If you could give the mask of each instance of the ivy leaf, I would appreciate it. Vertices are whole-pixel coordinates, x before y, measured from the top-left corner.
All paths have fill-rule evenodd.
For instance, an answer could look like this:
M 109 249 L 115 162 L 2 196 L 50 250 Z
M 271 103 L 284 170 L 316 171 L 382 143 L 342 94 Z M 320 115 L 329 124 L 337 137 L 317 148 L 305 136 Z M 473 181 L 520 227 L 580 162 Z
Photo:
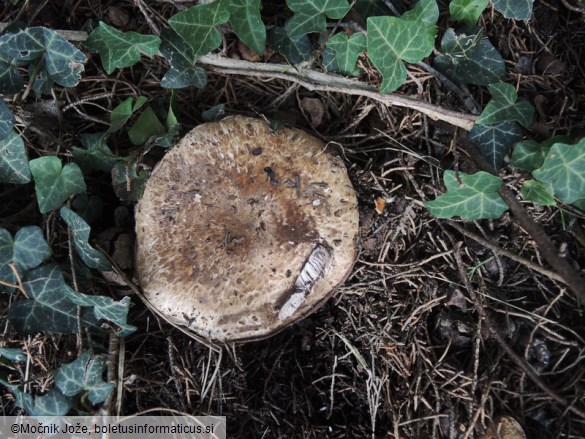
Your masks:
M 326 17 L 333 19 L 340 19 L 344 17 L 350 9 L 350 4 L 345 0 L 287 0 L 288 7 L 294 12 L 294 16 L 290 19 L 286 26 L 286 30 L 291 37 L 303 35 L 313 32 L 324 32 L 326 29 Z
M 82 193 L 75 197 L 71 204 L 77 214 L 83 218 L 89 225 L 96 224 L 103 218 L 104 202 L 98 195 L 90 195 L 86 193 Z
M 195 56 L 204 55 L 218 48 L 221 43 L 221 34 L 217 27 L 218 25 L 226 23 L 229 17 L 229 13 L 225 8 L 225 0 L 217 0 L 211 3 L 195 5 L 188 9 L 172 16 L 169 20 L 169 24 L 179 36 L 183 38 L 188 45 L 192 48 Z
M 555 143 L 549 150 L 541 167 L 532 173 L 535 178 L 544 184 L 547 188 L 551 189 L 554 194 L 565 203 L 570 204 L 578 200 L 585 198 L 585 174 L 583 171 L 585 168 L 585 137 L 576 144 L 572 145 L 561 143 Z
M 230 16 L 229 21 L 234 31 L 238 37 L 245 45 L 259 54 L 263 54 L 266 43 L 266 29 L 260 15 L 260 9 L 261 5 L 260 0 L 229 0 L 229 10 Z
M 0 93 L 16 93 L 20 91 L 24 85 L 24 80 L 18 68 L 26 65 L 26 63 L 20 62 L 15 58 L 15 54 L 12 50 L 15 45 L 15 34 L 7 34 L 0 36 Z
M 490 125 L 506 121 L 516 121 L 528 128 L 530 126 L 534 112 L 534 108 L 529 102 L 525 101 L 517 102 L 517 94 L 514 85 L 503 83 L 490 84 L 489 89 L 492 96 L 492 99 L 484 109 L 476 121 L 476 124 L 486 125 Z
M 78 165 L 73 163 L 67 164 L 63 167 L 59 158 L 55 156 L 45 156 L 29 161 L 30 169 L 35 181 L 35 189 L 39 206 L 41 213 L 45 213 L 60 206 L 69 196 L 87 191 L 81 170 Z
M 491 0 L 492 3 L 495 9 L 501 13 L 504 17 L 513 19 L 524 20 L 528 20 L 531 16 L 533 4 L 533 0 Z
M 452 0 L 449 5 L 450 18 L 457 22 L 462 22 L 468 25 L 474 25 L 478 20 L 482 13 L 488 5 L 489 0 Z
M 353 7 L 354 10 L 359 14 L 361 18 L 366 19 L 371 16 L 378 16 L 391 15 L 392 11 L 382 2 L 378 0 L 357 0 Z
M 69 42 L 54 31 L 43 27 L 31 27 L 17 33 L 0 36 L 0 65 L 2 73 L 0 77 L 0 92 L 10 93 L 19 91 L 25 82 L 17 69 L 38 60 L 41 68 L 51 80 L 65 87 L 73 87 L 79 82 L 81 74 L 84 70 L 85 55 Z
M 106 133 L 99 133 L 85 134 L 81 137 L 81 141 L 84 148 L 72 147 L 72 153 L 75 161 L 83 171 L 93 170 L 97 170 L 105 172 L 110 172 L 116 162 L 124 159 L 114 155 L 104 140 Z
M 218 104 L 202 112 L 202 119 L 207 122 L 213 122 L 221 120 L 225 117 L 225 104 Z
M 9 135 L 12 130 L 12 127 L 14 123 L 14 116 L 5 103 L 3 99 L 0 98 L 0 141 Z
M 531 201 L 543 206 L 552 206 L 556 205 L 556 201 L 554 199 L 552 195 L 543 185 L 543 184 L 535 180 L 527 180 L 522 184 L 521 191 L 524 198 Z
M 31 179 L 31 174 L 23 140 L 15 130 L 11 130 L 7 136 L 0 140 L 0 182 L 21 184 L 28 183 Z
M 472 34 L 456 34 L 453 29 L 448 29 L 445 33 L 441 42 L 441 49 L 442 53 L 435 57 L 433 64 L 440 71 L 455 82 L 461 84 L 472 84 L 486 86 L 502 79 L 505 74 L 505 63 L 502 57 L 487 38 L 483 38 L 482 33 Z
M 122 68 L 132 66 L 140 61 L 141 54 L 152 57 L 158 52 L 161 41 L 159 37 L 150 35 L 142 35 L 135 32 L 122 32 L 100 21 L 98 28 L 91 33 L 85 45 L 91 50 L 97 51 L 100 55 L 105 70 L 109 75 L 117 68 Z
M 135 101 L 133 97 L 126 98 L 126 100 L 116 106 L 112 111 L 110 117 L 110 126 L 104 135 L 106 137 L 118 131 L 124 126 L 134 113 L 146 103 L 148 99 L 143 96 L 138 96 Z
M 31 394 L 21 391 L 18 387 L 0 379 L 0 383 L 7 387 L 14 393 L 16 406 L 23 409 L 31 416 L 64 416 L 71 410 L 71 400 L 58 391 L 53 389 L 41 396 L 32 396 Z
M 114 388 L 114 384 L 104 382 L 102 378 L 106 364 L 103 356 L 90 356 L 89 352 L 85 350 L 77 359 L 70 363 L 60 366 L 55 376 L 55 387 L 60 390 L 64 396 L 72 397 L 80 393 L 84 390 L 88 392 L 88 397 L 92 404 L 96 404 L 104 402 L 109 396 Z
M 472 175 L 460 173 L 462 185 L 458 184 L 455 172 L 447 170 L 444 174 L 444 182 L 447 189 L 446 193 L 429 202 L 424 202 L 427 208 L 436 218 L 450 218 L 456 216 L 469 220 L 499 218 L 508 208 L 497 192 L 502 183 L 502 179 L 482 171 Z
M 80 216 L 67 207 L 63 206 L 60 210 L 60 215 L 71 230 L 74 246 L 78 255 L 85 264 L 90 268 L 105 271 L 111 270 L 111 266 L 107 258 L 100 252 L 89 245 L 90 227 Z
M 469 134 L 469 141 L 481 150 L 482 154 L 494 169 L 499 172 L 506 156 L 509 152 L 513 144 L 514 144 L 522 138 L 522 131 L 519 125 L 514 122 L 507 121 L 491 126 L 475 124 Z
M 142 169 L 138 169 L 138 165 L 134 160 L 129 160 L 125 162 L 117 162 L 112 171 L 112 182 L 114 191 L 120 200 L 125 201 L 137 201 L 141 197 L 144 190 L 144 187 L 149 176 L 148 172 Z
M 67 298 L 65 291 L 68 287 L 65 283 L 62 273 L 55 264 L 47 264 L 29 272 L 24 279 L 23 285 L 29 299 L 16 302 L 11 305 L 8 312 L 8 318 L 20 334 L 29 334 L 35 332 L 78 333 L 78 306 Z M 101 332 L 97 320 L 92 313 L 82 312 L 80 316 L 83 326 L 93 332 Z
M 11 235 L 7 230 L 0 228 L 0 279 L 11 284 L 16 284 L 17 281 L 10 265 L 13 262 L 21 278 L 23 278 L 27 271 L 31 270 L 37 267 L 53 253 L 44 238 L 42 230 L 36 226 L 27 226 L 18 230 L 13 239 Z
M 11 361 L 20 362 L 26 361 L 27 357 L 26 355 L 21 349 L 17 348 L 0 347 L 0 357 L 6 358 L 7 359 Z
M 196 57 L 192 48 L 175 32 L 171 29 L 163 29 L 161 33 L 161 41 L 160 52 L 170 64 L 170 68 L 161 80 L 161 87 L 174 89 L 192 86 L 199 88 L 203 88 L 207 82 L 207 75 L 204 69 L 195 65 Z
M 517 167 L 531 172 L 541 166 L 551 146 L 555 143 L 563 143 L 567 144 L 572 142 L 568 136 L 558 135 L 539 143 L 533 140 L 526 140 L 519 142 L 514 146 L 514 150 L 511 159 L 512 164 Z
M 402 61 L 415 63 L 420 61 L 432 52 L 436 31 L 429 23 L 434 23 L 438 17 L 438 8 L 434 0 L 420 0 L 413 10 L 407 12 L 401 17 L 369 17 L 367 21 L 368 36 L 367 40 L 368 54 L 375 67 L 382 73 L 383 79 L 380 90 L 383 94 L 394 91 L 405 82 L 407 71 Z
M 271 30 L 269 37 L 269 47 L 285 56 L 288 61 L 292 64 L 297 64 L 305 60 L 311 55 L 313 48 L 307 35 L 303 35 L 295 37 L 291 37 L 284 28 L 276 27 Z
M 367 44 L 366 35 L 362 32 L 356 33 L 349 37 L 345 32 L 341 32 L 330 38 L 327 43 L 327 47 L 330 47 L 335 53 L 335 59 L 339 71 L 344 74 L 349 75 L 355 75 L 359 74 L 359 70 L 356 67 L 356 62 L 360 53 L 366 49 Z
M 80 318 L 83 325 L 87 330 L 97 333 L 103 332 L 100 321 L 106 320 L 112 322 L 119 336 L 125 336 L 133 332 L 136 328 L 126 323 L 130 300 L 128 296 L 117 302 L 109 297 L 84 295 L 74 290 L 65 283 L 61 270 L 55 264 L 48 264 L 40 267 L 28 273 L 23 284 L 26 292 L 31 299 L 18 301 L 9 308 L 8 318 L 20 333 L 27 334 L 40 331 L 62 333 L 78 333 L 78 312 L 81 308 Z
M 161 123 L 151 107 L 147 107 L 141 114 L 132 127 L 129 129 L 128 134 L 131 142 L 135 145 L 144 145 L 150 137 L 166 133 L 165 127 Z

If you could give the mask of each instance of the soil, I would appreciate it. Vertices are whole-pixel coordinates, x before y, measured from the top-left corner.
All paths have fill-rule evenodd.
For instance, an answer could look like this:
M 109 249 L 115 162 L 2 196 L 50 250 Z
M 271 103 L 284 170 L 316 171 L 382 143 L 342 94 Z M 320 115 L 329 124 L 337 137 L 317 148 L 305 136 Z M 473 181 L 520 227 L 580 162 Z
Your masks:
M 184 132 L 203 121 L 202 112 L 223 103 L 227 113 L 294 119 L 296 125 L 337 146 L 342 153 L 359 199 L 361 218 L 361 248 L 352 274 L 328 303 L 311 316 L 264 341 L 229 345 L 216 350 L 197 342 L 150 312 L 130 290 L 97 277 L 82 284 L 83 292 L 114 296 L 133 295 L 129 321 L 138 331 L 109 348 L 114 364 L 121 364 L 122 399 L 111 401 L 110 412 L 125 415 L 168 409 L 199 415 L 227 416 L 229 438 L 478 438 L 502 415 L 517 419 L 528 438 L 585 438 L 585 323 L 583 306 L 564 284 L 479 243 L 477 236 L 542 267 L 547 267 L 535 242 L 509 212 L 496 221 L 436 220 L 422 205 L 442 193 L 442 171 L 450 168 L 472 173 L 477 169 L 464 145 L 465 132 L 411 110 L 389 107 L 363 97 L 309 91 L 285 81 L 210 74 L 206 88 L 176 90 Z M 507 20 L 489 6 L 479 22 L 506 62 L 506 81 L 517 86 L 519 96 L 536 106 L 535 122 L 526 136 L 539 140 L 563 133 L 576 140 L 585 135 L 585 25 L 576 0 L 536 1 L 530 21 Z M 128 97 L 142 95 L 151 98 L 156 111 L 167 108 L 171 93 L 158 85 L 167 68 L 162 58 L 143 58 L 141 64 L 106 75 L 94 53 L 77 88 L 55 90 L 66 116 L 59 125 L 52 113 L 41 112 L 43 99 L 32 99 L 20 110 L 30 123 L 25 129 L 32 156 L 59 153 L 65 159 L 81 134 L 106 129 L 111 109 Z M 143 11 L 158 25 L 178 11 L 174 2 L 50 1 L 31 0 L 19 19 L 28 24 L 76 31 L 100 18 L 126 31 L 152 33 Z M 51 370 L 74 359 L 81 345 L 107 346 L 108 340 L 93 336 L 43 334 L 21 337 L 7 326 L 1 344 L 22 348 L 31 353 L 31 364 L 0 373 L 17 384 L 29 379 L 32 391 L 40 394 L 52 384 Z M 68 265 L 67 231 L 52 213 L 42 217 L 35 208 L 33 184 L 22 186 L 0 186 L 0 224 L 13 232 L 24 225 L 39 224 L 50 238 L 55 260 Z M 585 248 L 584 214 L 573 209 L 523 204 L 528 212 L 545 230 L 563 256 L 577 271 L 583 267 Z M 94 236 L 116 229 L 111 238 L 132 230 L 132 202 L 122 202 L 112 192 L 110 177 L 97 172 L 88 178 L 88 191 L 104 199 L 103 218 L 91 229 Z M 409 65 L 409 79 L 399 92 L 457 111 L 467 111 L 439 80 L 417 66 Z M 515 194 L 526 175 L 507 165 L 500 174 Z M 138 154 L 123 132 L 108 143 L 118 155 Z M 245 56 L 233 35 L 227 34 L 221 51 L 228 56 Z M 19 413 L 11 393 L 3 389 L 0 407 L 5 415 Z M 265 23 L 273 23 L 284 2 L 264 2 Z M 483 109 L 490 96 L 484 88 L 470 86 L 469 93 Z M 0 13 L 3 22 L 13 20 L 19 8 L 5 2 Z M 380 78 L 361 57 L 366 79 L 375 84 Z M 160 150 L 149 153 L 144 162 L 151 165 L 163 154 Z M 7 298 L 0 295 L 0 310 L 5 314 Z M 76 410 L 89 410 L 81 400 Z

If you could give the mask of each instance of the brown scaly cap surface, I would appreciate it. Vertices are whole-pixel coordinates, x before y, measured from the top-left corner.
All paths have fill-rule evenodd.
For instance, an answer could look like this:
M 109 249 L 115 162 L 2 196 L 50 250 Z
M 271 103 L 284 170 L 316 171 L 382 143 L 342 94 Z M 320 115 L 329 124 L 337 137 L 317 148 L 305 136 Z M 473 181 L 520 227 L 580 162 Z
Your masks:
M 358 229 L 357 200 L 342 160 L 324 151 L 324 143 L 298 129 L 283 129 L 273 132 L 264 120 L 242 117 L 230 117 L 218 122 L 200 125 L 187 134 L 157 165 L 136 208 L 137 253 L 136 266 L 140 284 L 147 299 L 173 322 L 186 326 L 200 335 L 219 341 L 247 340 L 267 337 L 316 310 L 348 276 L 355 258 Z

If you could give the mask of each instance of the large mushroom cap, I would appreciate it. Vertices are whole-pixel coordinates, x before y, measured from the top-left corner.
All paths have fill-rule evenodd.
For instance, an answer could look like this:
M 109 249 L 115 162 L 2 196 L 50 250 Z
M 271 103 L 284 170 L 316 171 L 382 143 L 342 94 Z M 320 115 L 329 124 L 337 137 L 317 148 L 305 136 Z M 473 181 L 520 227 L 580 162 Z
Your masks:
M 219 341 L 232 341 L 267 337 L 316 310 L 348 276 L 355 258 L 358 229 L 357 199 L 341 159 L 326 152 L 323 142 L 297 129 L 271 130 L 263 120 L 241 117 L 230 117 L 218 122 L 200 125 L 187 134 L 157 165 L 136 208 L 136 226 L 137 242 L 136 268 L 140 284 L 148 301 L 175 323 L 186 326 L 200 335 Z

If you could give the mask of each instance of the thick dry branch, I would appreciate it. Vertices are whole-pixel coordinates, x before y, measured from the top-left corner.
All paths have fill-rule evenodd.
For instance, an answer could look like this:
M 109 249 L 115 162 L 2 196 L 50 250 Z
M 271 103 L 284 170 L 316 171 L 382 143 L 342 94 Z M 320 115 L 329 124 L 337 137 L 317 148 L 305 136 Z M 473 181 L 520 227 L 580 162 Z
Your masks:
M 258 77 L 267 79 L 276 78 L 294 82 L 309 90 L 341 93 L 351 95 L 365 96 L 388 105 L 409 108 L 425 114 L 434 120 L 441 120 L 469 131 L 472 127 L 477 116 L 453 111 L 407 96 L 396 94 L 381 94 L 373 87 L 363 82 L 335 75 L 319 72 L 306 67 L 280 64 L 255 63 L 242 60 L 237 60 L 220 56 L 215 54 L 201 56 L 196 63 L 208 71 L 216 73 Z
M 316 71 L 307 67 L 281 64 L 256 63 L 228 58 L 215 54 L 210 54 L 198 57 L 197 64 L 209 71 L 214 73 L 250 76 L 267 79 L 278 78 L 294 82 L 311 91 L 321 91 L 341 93 L 351 95 L 365 96 L 390 106 L 395 106 L 413 109 L 427 115 L 434 120 L 441 120 L 468 131 L 472 129 L 477 116 L 445 109 L 441 107 L 408 96 L 390 93 L 386 94 L 379 93 L 376 88 L 360 81 L 339 76 Z M 83 31 L 56 30 L 55 32 L 69 40 L 81 42 L 87 40 L 88 34 Z M 0 32 L 6 28 L 9 23 L 0 23 Z

